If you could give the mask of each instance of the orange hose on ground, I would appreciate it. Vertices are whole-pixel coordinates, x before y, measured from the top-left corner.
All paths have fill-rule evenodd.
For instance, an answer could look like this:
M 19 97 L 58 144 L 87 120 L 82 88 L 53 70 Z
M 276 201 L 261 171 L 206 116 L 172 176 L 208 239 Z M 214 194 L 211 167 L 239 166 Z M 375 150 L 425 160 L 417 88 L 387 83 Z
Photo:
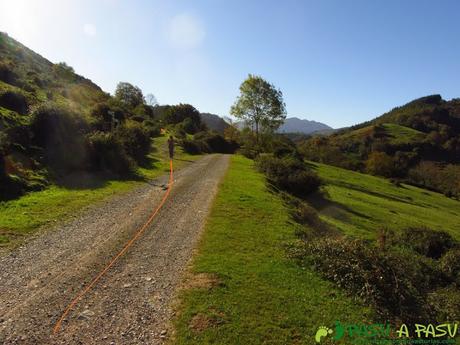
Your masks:
M 166 201 L 170 193 L 173 182 L 173 164 L 171 158 L 170 163 L 170 172 L 168 186 L 167 190 L 160 203 L 156 209 L 152 213 L 147 221 L 134 235 L 125 245 L 121 251 L 116 255 L 96 277 L 76 296 L 66 308 L 60 318 L 56 323 L 53 329 L 53 334 L 57 334 L 61 327 L 62 322 L 70 312 L 75 306 L 83 297 L 100 279 L 115 263 L 118 260 L 146 229 L 151 223 L 162 207 Z

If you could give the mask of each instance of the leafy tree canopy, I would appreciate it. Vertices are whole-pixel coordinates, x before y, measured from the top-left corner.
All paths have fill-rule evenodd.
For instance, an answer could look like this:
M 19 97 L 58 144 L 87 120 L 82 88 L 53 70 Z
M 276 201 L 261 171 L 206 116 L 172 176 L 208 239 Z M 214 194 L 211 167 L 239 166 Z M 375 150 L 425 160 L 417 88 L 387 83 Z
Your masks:
M 257 136 L 260 129 L 274 131 L 282 125 L 286 117 L 286 112 L 282 92 L 274 86 L 259 76 L 249 74 L 248 78 L 240 85 L 240 94 L 232 107 L 230 111 L 232 115 L 247 122 L 249 124 L 254 126 Z
M 115 97 L 122 103 L 130 108 L 134 108 L 139 105 L 146 103 L 142 92 L 140 88 L 131 84 L 127 82 L 119 82 L 116 89 L 115 93 Z

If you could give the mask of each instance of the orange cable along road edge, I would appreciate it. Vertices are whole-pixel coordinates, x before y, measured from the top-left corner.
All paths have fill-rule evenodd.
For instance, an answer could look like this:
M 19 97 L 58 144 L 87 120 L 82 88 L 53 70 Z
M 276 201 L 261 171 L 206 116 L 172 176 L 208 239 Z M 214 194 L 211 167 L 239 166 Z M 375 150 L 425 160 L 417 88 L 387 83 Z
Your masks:
M 156 209 L 152 212 L 149 218 L 146 222 L 141 228 L 137 230 L 133 237 L 127 242 L 123 248 L 106 266 L 86 287 L 82 289 L 80 293 L 74 298 L 66 308 L 60 318 L 56 323 L 53 329 L 53 334 L 57 334 L 59 332 L 62 323 L 70 312 L 76 305 L 84 296 L 88 292 L 89 292 L 100 279 L 116 262 L 120 257 L 122 257 L 129 248 L 139 237 L 147 228 L 151 223 L 158 213 L 168 198 L 170 193 L 173 182 L 173 164 L 171 159 L 170 161 L 170 170 L 168 186 L 167 190 L 160 203 Z

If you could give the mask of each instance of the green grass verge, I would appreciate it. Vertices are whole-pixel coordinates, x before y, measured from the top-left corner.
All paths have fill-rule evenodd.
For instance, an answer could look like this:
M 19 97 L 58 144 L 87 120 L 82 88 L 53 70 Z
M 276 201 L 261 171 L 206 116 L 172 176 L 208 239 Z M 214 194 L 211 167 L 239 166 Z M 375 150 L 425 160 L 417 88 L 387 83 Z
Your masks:
M 105 180 L 97 176 L 92 176 L 94 187 L 73 189 L 53 185 L 41 191 L 29 193 L 17 199 L 0 203 L 0 246 L 11 247 L 18 244 L 27 236 L 35 232 L 42 226 L 60 221 L 69 217 L 89 205 L 114 195 L 128 191 L 144 182 L 169 172 L 169 159 L 166 152 L 166 135 L 153 139 L 154 151 L 150 154 L 148 164 L 138 170 L 139 180 Z M 192 156 L 183 152 L 179 147 L 174 165 L 175 169 L 179 169 L 188 163 L 199 158 L 201 156 Z
M 319 163 L 310 163 L 320 176 L 327 183 L 323 188 L 323 193 L 312 196 L 308 200 L 319 212 L 322 218 L 347 234 L 359 237 L 371 239 L 376 237 L 379 229 L 385 226 L 397 230 L 411 226 L 425 226 L 450 233 L 455 239 L 460 240 L 460 202 L 446 197 L 441 194 L 429 191 L 412 186 L 403 184 L 399 187 L 393 184 L 389 180 Z
M 217 276 L 221 283 L 211 289 L 188 289 L 181 291 L 178 316 L 175 322 L 176 329 L 175 344 L 314 344 L 314 333 L 320 325 L 332 325 L 336 319 L 346 322 L 361 322 L 372 318 L 370 310 L 346 296 L 312 271 L 302 269 L 286 256 L 285 244 L 295 240 L 295 225 L 289 221 L 288 211 L 279 196 L 271 193 L 266 188 L 263 176 L 255 171 L 251 160 L 234 155 L 228 172 L 221 185 L 206 226 L 192 269 L 193 273 L 205 273 Z M 203 329 L 193 327 L 195 319 L 208 320 Z

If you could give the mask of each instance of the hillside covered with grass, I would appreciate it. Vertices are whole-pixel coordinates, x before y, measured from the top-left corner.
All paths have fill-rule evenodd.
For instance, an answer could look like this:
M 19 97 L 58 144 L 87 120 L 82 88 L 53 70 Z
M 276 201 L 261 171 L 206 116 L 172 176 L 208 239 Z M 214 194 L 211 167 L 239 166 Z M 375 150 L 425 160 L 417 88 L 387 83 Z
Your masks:
M 345 234 L 371 240 L 377 239 L 380 230 L 385 227 L 398 231 L 410 227 L 427 227 L 446 231 L 456 239 L 460 241 L 460 202 L 446 197 L 442 194 L 413 186 L 404 184 L 396 184 L 385 179 L 324 164 L 309 162 L 310 166 L 324 182 L 323 190 L 308 196 L 307 200 L 318 212 L 321 218 L 338 228 Z
M 299 149 L 306 158 L 318 162 L 330 164 L 348 169 L 396 179 L 443 193 L 449 196 L 460 197 L 460 99 L 445 101 L 438 94 L 417 99 L 380 116 L 373 120 L 341 130 L 329 136 L 316 137 L 305 140 L 299 144 Z

